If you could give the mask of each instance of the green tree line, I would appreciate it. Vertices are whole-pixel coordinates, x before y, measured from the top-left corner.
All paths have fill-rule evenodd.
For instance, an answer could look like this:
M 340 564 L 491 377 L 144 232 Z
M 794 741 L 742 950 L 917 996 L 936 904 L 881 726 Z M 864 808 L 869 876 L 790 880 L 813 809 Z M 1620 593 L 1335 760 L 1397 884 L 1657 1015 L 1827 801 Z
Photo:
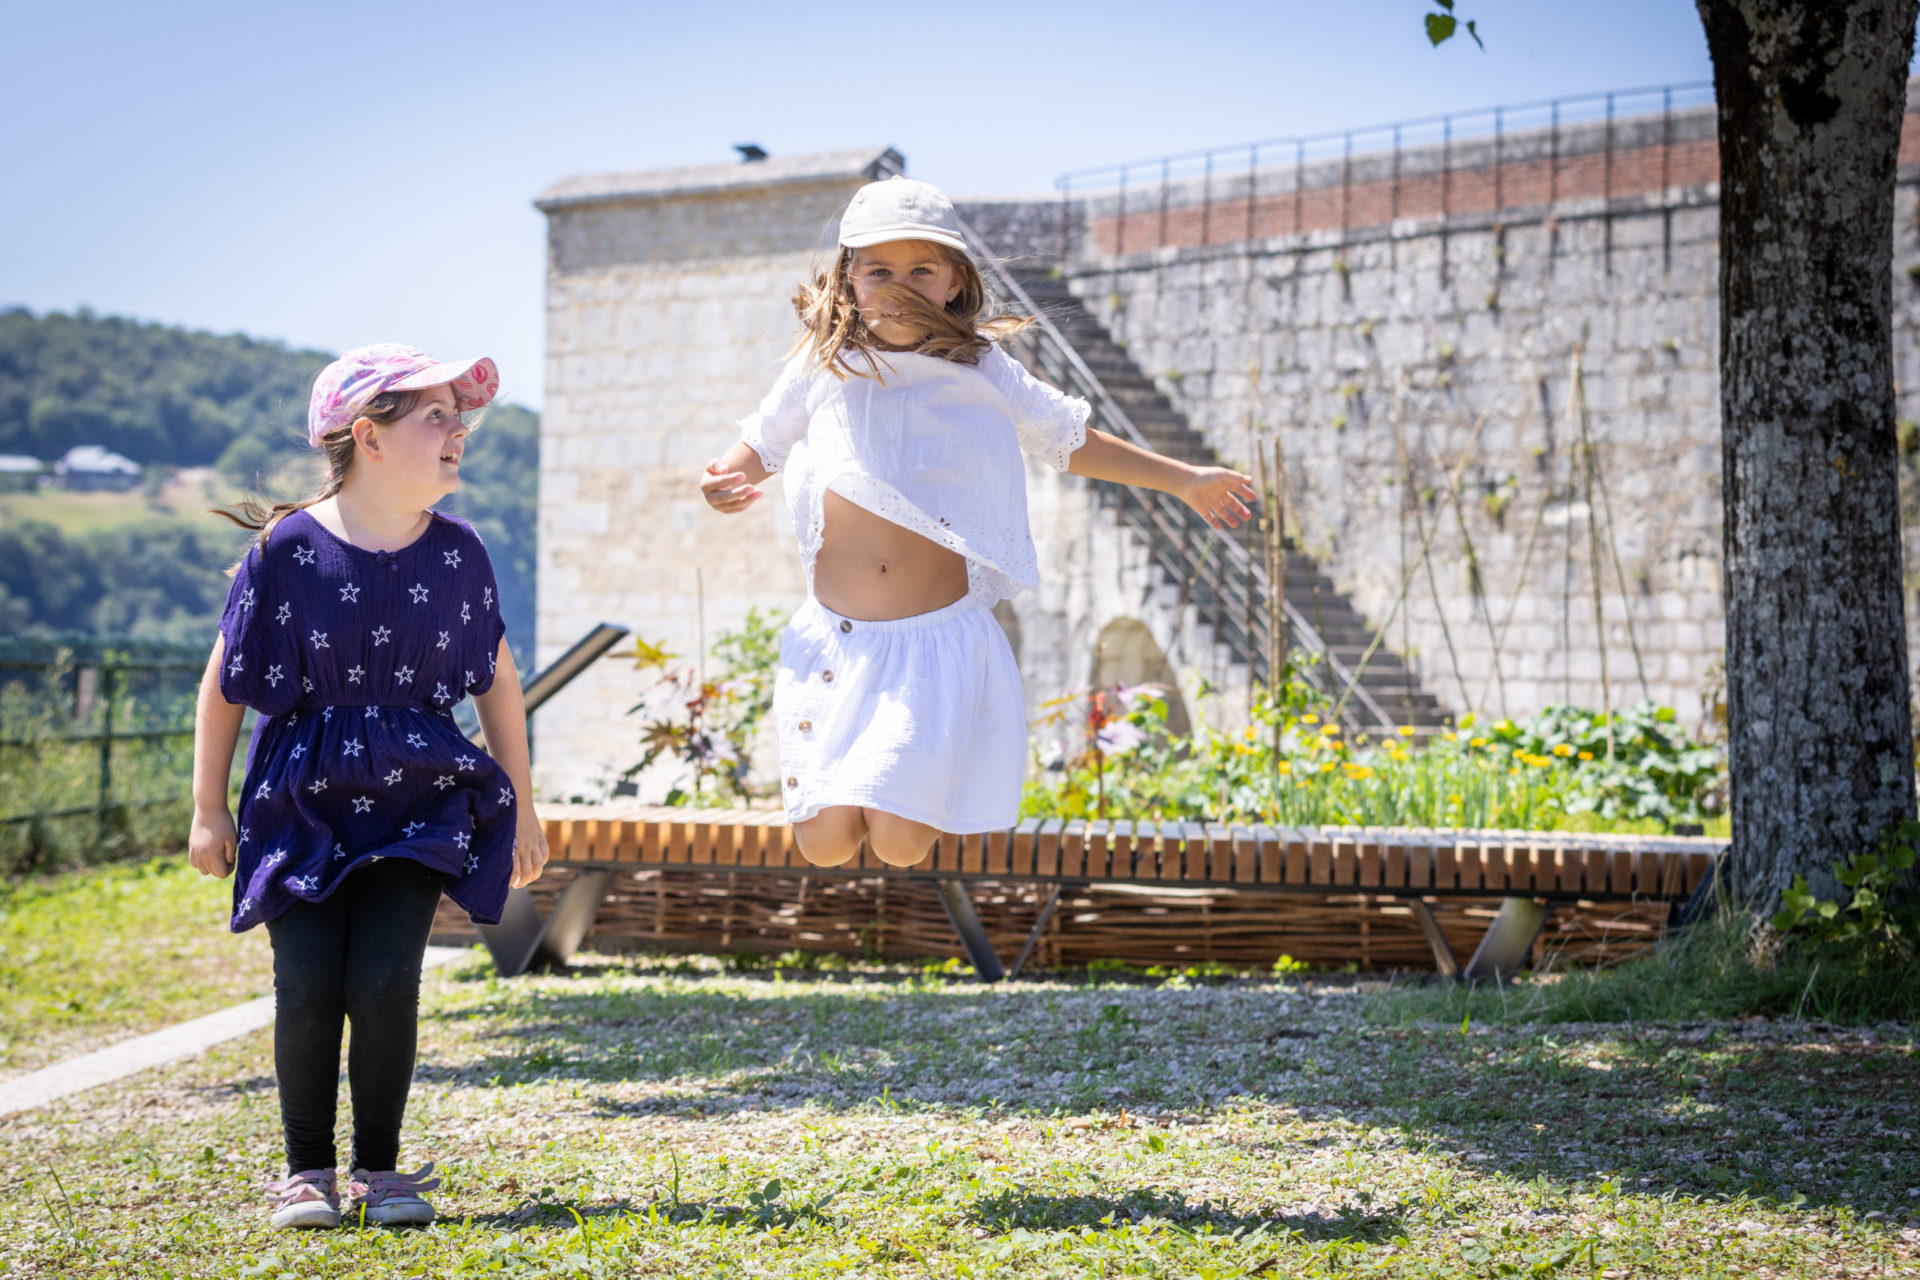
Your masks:
M 77 444 L 101 444 L 149 467 L 215 465 L 230 481 L 264 491 L 289 462 L 306 456 L 305 409 L 313 378 L 332 356 L 242 335 L 220 335 L 90 313 L 36 315 L 18 308 L 0 311 L 0 452 L 55 459 Z M 227 592 L 225 570 L 245 547 L 244 534 L 214 517 L 67 532 L 27 517 L 0 524 L 0 633 L 81 632 L 191 638 L 210 634 Z M 472 521 L 488 545 L 499 582 L 510 641 L 524 670 L 532 656 L 539 415 L 519 406 L 502 404 L 489 413 L 462 465 L 463 487 L 438 507 Z

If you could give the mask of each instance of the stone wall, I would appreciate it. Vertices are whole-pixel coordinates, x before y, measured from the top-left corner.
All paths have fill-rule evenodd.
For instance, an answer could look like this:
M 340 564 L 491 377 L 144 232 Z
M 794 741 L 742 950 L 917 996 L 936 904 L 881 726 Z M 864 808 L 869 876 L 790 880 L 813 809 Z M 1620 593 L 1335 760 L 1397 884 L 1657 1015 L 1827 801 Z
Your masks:
M 1275 437 L 1286 455 L 1293 533 L 1449 707 L 1521 716 L 1553 703 L 1620 706 L 1649 696 L 1697 726 L 1711 714 L 1722 653 L 1717 186 L 1707 184 L 1570 201 L 1528 212 L 1389 221 L 1225 244 L 1177 241 L 1142 253 L 1102 253 L 1096 208 L 1074 207 L 1074 256 L 1065 268 L 1073 288 L 1225 459 L 1242 464 Z M 1901 419 L 1920 419 L 1920 167 L 1909 162 L 1897 193 L 1895 320 Z M 974 217 L 1006 232 L 995 250 L 1016 257 L 1060 236 L 1056 204 Z M 1581 359 L 1592 475 L 1572 401 L 1575 352 Z M 1645 157 L 1617 156 L 1615 175 L 1658 171 Z M 1431 578 L 1419 557 L 1423 534 L 1430 539 Z

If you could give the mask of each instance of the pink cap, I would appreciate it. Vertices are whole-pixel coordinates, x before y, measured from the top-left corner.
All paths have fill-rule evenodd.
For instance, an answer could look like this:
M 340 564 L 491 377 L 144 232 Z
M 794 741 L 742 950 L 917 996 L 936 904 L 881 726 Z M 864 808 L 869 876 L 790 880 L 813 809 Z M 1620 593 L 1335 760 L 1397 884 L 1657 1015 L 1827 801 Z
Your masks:
M 496 364 L 486 357 L 440 363 L 417 349 L 400 344 L 384 343 L 361 347 L 345 353 L 326 367 L 316 379 L 309 405 L 309 442 L 317 448 L 325 435 L 354 421 L 373 398 L 387 391 L 416 390 L 450 384 L 460 413 L 486 406 L 496 396 L 500 383 Z

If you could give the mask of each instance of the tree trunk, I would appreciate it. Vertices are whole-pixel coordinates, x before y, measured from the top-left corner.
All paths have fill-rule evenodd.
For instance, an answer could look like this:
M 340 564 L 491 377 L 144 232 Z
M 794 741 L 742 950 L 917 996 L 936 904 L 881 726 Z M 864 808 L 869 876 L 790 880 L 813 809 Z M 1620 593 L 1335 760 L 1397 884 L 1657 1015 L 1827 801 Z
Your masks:
M 1897 156 L 1916 21 L 1916 0 L 1697 0 L 1714 65 L 1720 161 L 1720 302 L 1729 742 L 1734 889 L 1750 907 L 1771 912 L 1796 873 L 1835 897 L 1828 869 L 1915 811 L 1915 777 L 1903 604 L 1891 337 L 1893 202 Z

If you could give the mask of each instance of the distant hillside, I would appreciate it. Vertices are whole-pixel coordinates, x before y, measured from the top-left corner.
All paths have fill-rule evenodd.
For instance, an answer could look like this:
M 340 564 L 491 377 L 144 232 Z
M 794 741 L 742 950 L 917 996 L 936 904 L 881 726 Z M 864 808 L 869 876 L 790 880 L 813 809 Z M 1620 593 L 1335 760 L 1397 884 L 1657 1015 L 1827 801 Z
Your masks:
M 305 409 L 313 378 L 332 356 L 238 335 L 218 335 L 88 313 L 36 315 L 14 308 L 0 312 L 0 451 L 54 459 L 76 444 L 101 444 L 151 468 L 149 492 L 158 491 L 168 468 L 214 465 L 230 484 L 287 494 L 306 472 Z M 71 631 L 209 637 L 226 589 L 222 569 L 234 553 L 230 526 L 129 493 L 84 509 L 43 494 L 9 498 L 0 525 L 0 633 Z M 439 507 L 474 521 L 493 557 L 511 644 L 523 668 L 532 659 L 539 415 L 504 404 L 490 412 L 463 462 L 463 488 Z M 134 534 L 123 507 L 128 503 L 146 505 Z M 87 527 L 87 510 L 100 513 L 99 527 Z

